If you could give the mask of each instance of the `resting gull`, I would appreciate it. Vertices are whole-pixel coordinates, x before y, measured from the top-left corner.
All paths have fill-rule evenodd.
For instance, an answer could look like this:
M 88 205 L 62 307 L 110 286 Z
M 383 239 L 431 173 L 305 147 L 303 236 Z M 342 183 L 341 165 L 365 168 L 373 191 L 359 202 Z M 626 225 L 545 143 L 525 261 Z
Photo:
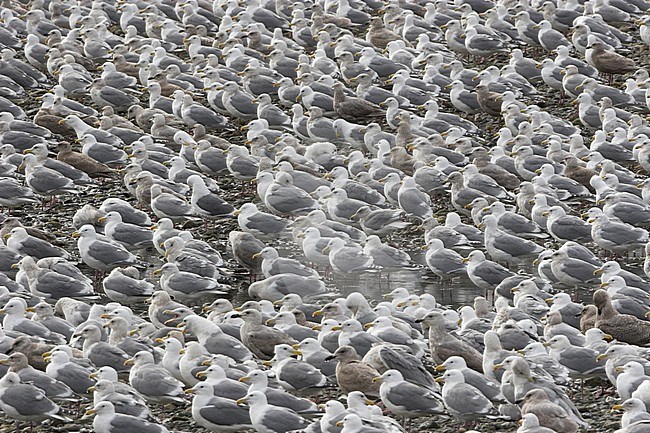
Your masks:
M 160 275 L 160 282 L 161 288 L 173 296 L 177 296 L 181 299 L 191 299 L 208 295 L 222 295 L 226 293 L 222 290 L 224 286 L 220 285 L 218 281 L 212 278 L 195 274 L 190 272 L 180 271 L 178 266 L 173 263 L 166 263 L 161 268 L 154 271 L 154 275 Z
M 337 382 L 342 391 L 346 393 L 354 391 L 360 391 L 369 396 L 379 397 L 380 393 L 380 386 L 377 382 L 373 382 L 374 378 L 379 376 L 379 372 L 369 364 L 363 361 L 352 346 L 340 346 L 332 355 L 325 359 L 337 359 L 336 376 Z
M 465 421 L 472 421 L 481 417 L 498 415 L 498 411 L 493 406 L 491 402 L 476 388 L 466 382 L 462 372 L 455 370 L 448 370 L 443 376 L 436 379 L 437 382 L 443 382 L 442 393 L 442 398 L 444 405 L 449 413 L 457 419 Z
M 644 320 L 640 320 L 633 316 L 625 314 L 621 314 L 613 307 L 611 297 L 605 290 L 599 289 L 593 295 L 594 304 L 598 310 L 598 314 L 596 318 L 595 326 L 619 341 L 631 344 L 644 345 L 650 340 L 650 324 Z
M 251 371 L 245 376 L 239 379 L 240 382 L 247 383 L 251 383 L 247 392 L 259 391 L 265 394 L 269 403 L 274 406 L 285 407 L 299 413 L 307 413 L 312 412 L 316 409 L 316 405 L 308 399 L 298 397 L 281 389 L 273 388 L 268 386 L 269 377 L 266 372 L 257 369 Z
M 441 396 L 428 389 L 416 384 L 405 381 L 401 373 L 396 370 L 388 370 L 380 376 L 373 378 L 373 381 L 381 383 L 380 390 L 380 397 L 385 406 L 394 414 L 404 416 L 409 418 L 443 413 L 444 409 Z
M 292 430 L 304 429 L 309 423 L 298 414 L 291 410 L 286 408 L 275 406 L 269 404 L 265 395 L 259 391 L 253 391 L 237 401 L 237 404 L 247 403 L 250 407 L 249 411 L 253 427 L 258 431 L 262 431 L 270 433 L 281 433 Z
M 116 413 L 114 405 L 109 401 L 102 401 L 93 408 L 85 412 L 86 416 L 95 415 L 93 422 L 93 428 L 96 433 L 119 433 L 125 431 L 138 431 L 156 433 L 169 433 L 168 429 L 161 425 L 150 422 L 134 416 Z
M 252 427 L 251 420 L 248 409 L 241 406 L 232 399 L 215 396 L 213 393 L 213 387 L 204 381 L 196 384 L 193 388 L 187 390 L 184 392 L 194 395 L 191 412 L 194 419 L 198 425 L 212 431 L 227 432 L 235 432 Z
M 289 336 L 283 331 L 263 325 L 261 312 L 253 309 L 247 309 L 232 316 L 236 318 L 241 318 L 244 322 L 241 328 L 241 340 L 248 349 L 256 356 L 261 359 L 266 360 L 271 359 L 274 354 L 274 347 L 278 344 L 288 344 L 292 345 L 298 342 Z
M 129 374 L 129 384 L 149 402 L 155 402 L 159 403 L 172 402 L 180 403 L 184 402 L 182 397 L 183 393 L 183 383 L 172 377 L 165 368 L 154 363 L 153 355 L 149 352 L 145 351 L 141 351 L 136 353 L 133 357 L 124 361 L 124 365 L 132 365 Z
M 31 384 L 21 383 L 21 380 L 17 373 L 8 372 L 0 381 L 0 407 L 6 415 L 19 421 L 41 422 L 47 419 L 59 420 L 68 423 L 72 421 L 61 414 L 59 416 L 60 408 L 48 398 L 45 396 L 45 392 Z
M 71 235 L 79 238 L 77 245 L 83 262 L 95 270 L 103 272 L 108 272 L 117 267 L 122 266 L 128 266 L 138 263 L 137 258 L 127 250 L 120 244 L 114 243 L 109 241 L 105 238 L 99 238 L 93 225 L 86 224 Z
M 4 237 L 7 246 L 20 254 L 24 256 L 29 256 L 35 259 L 41 259 L 47 257 L 59 257 L 68 258 L 71 256 L 66 251 L 59 247 L 53 245 L 47 241 L 30 235 L 24 227 L 20 226 L 14 228 L 7 234 Z

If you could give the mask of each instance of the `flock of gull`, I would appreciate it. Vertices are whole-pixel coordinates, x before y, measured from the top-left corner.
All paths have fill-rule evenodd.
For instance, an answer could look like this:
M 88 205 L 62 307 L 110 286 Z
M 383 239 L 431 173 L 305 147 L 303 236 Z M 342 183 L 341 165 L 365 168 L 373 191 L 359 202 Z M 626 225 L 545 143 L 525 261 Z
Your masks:
M 185 413 L 184 429 L 219 432 L 399 433 L 407 430 L 448 431 L 452 426 L 523 433 L 566 433 L 607 430 L 592 407 L 580 404 L 585 380 L 596 383 L 622 413 L 619 433 L 650 432 L 650 291 L 650 71 L 650 4 L 645 0 L 246 0 L 142 0 L 132 1 L 3 0 L 0 15 L 0 206 L 0 307 L 0 411 L 18 426 L 43 422 L 45 432 L 91 424 L 96 433 L 165 433 Z M 456 308 L 439 304 L 433 295 L 391 286 L 391 275 L 422 275 L 426 270 L 446 285 L 476 286 L 474 303 Z M 381 301 L 348 289 L 362 277 L 389 286 Z M 233 282 L 250 273 L 247 294 L 237 294 Z M 49 216 L 62 215 L 70 229 L 53 229 Z

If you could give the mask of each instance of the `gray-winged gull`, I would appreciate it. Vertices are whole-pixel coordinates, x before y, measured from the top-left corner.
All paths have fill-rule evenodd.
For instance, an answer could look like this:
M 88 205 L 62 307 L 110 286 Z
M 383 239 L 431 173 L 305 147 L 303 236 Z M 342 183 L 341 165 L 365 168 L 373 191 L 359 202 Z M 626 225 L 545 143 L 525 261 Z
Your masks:
M 104 234 L 110 239 L 121 244 L 129 250 L 135 250 L 145 248 L 152 246 L 153 234 L 149 229 L 133 224 L 124 222 L 120 213 L 116 211 L 111 211 L 98 219 L 99 224 L 105 222 L 104 229 Z
M 69 386 L 76 394 L 83 395 L 88 393 L 87 389 L 96 382 L 88 377 L 92 371 L 80 365 L 70 361 L 70 357 L 64 350 L 58 349 L 54 349 L 49 355 L 44 358 L 48 363 L 46 370 L 47 375 Z
M 60 408 L 48 398 L 45 395 L 44 391 L 30 384 L 22 383 L 19 377 L 16 373 L 8 372 L 0 381 L 0 407 L 6 415 L 19 421 L 41 422 L 47 419 L 54 419 L 66 422 L 72 422 L 68 418 L 59 414 Z
M 266 247 L 257 254 L 263 259 L 261 266 L 263 275 L 268 278 L 275 275 L 287 273 L 294 274 L 305 277 L 318 277 L 318 273 L 312 269 L 308 268 L 297 260 L 293 259 L 280 257 L 278 251 L 272 247 Z
M 137 263 L 137 258 L 127 250 L 119 244 L 98 237 L 93 225 L 86 224 L 71 235 L 79 238 L 77 245 L 83 262 L 92 268 L 99 271 L 107 272 L 119 266 L 132 265 Z
M 449 370 L 441 377 L 435 380 L 439 382 L 444 382 L 442 389 L 442 398 L 444 405 L 449 413 L 457 419 L 465 421 L 472 421 L 481 417 L 498 415 L 498 413 L 489 400 L 476 388 L 465 382 L 462 372 L 455 370 Z
M 153 423 L 134 416 L 116 413 L 114 405 L 109 401 L 102 401 L 93 408 L 86 411 L 86 416 L 95 415 L 93 422 L 93 429 L 99 433 L 118 433 L 124 431 L 139 431 L 155 433 L 169 433 L 169 430 L 162 425 Z
M 190 203 L 195 214 L 210 219 L 220 218 L 228 215 L 235 210 L 233 206 L 218 195 L 210 192 L 203 179 L 197 175 L 192 175 L 187 178 L 187 184 L 191 186 L 192 192 Z
M 273 363 L 271 368 L 274 373 L 276 378 L 282 387 L 289 391 L 295 392 L 303 395 L 317 392 L 327 385 L 328 381 L 326 376 L 313 366 L 305 361 L 292 358 L 293 355 L 297 355 L 297 351 L 287 344 L 280 344 L 275 346 L 274 351 L 274 358 L 269 362 Z
M 62 342 L 66 339 L 60 334 L 53 332 L 42 324 L 31 320 L 25 317 L 28 308 L 25 299 L 18 297 L 13 297 L 7 301 L 0 312 L 4 315 L 2 326 L 5 331 L 14 331 L 25 336 L 41 338 L 46 341 L 58 343 Z
M 198 425 L 212 431 L 229 432 L 235 432 L 252 427 L 251 420 L 248 409 L 239 405 L 235 400 L 216 396 L 213 393 L 213 386 L 207 383 L 199 383 L 184 392 L 194 394 L 191 412 L 194 419 Z
M 546 344 L 551 348 L 549 354 L 569 370 L 570 376 L 574 378 L 584 378 L 604 376 L 605 371 L 603 365 L 598 363 L 596 359 L 598 352 L 592 349 L 585 347 L 573 346 L 566 335 L 557 335 L 548 340 Z
M 155 215 L 161 218 L 168 218 L 174 220 L 183 220 L 192 218 L 195 214 L 190 204 L 182 197 L 157 184 L 150 185 L 151 203 L 151 208 Z
M 113 269 L 108 276 L 106 276 L 102 282 L 102 286 L 106 295 L 113 301 L 129 304 L 139 302 L 146 298 L 150 297 L 154 291 L 154 285 L 144 279 L 140 279 L 140 273 L 135 267 L 129 266 L 130 267 L 118 268 Z
M 462 256 L 453 250 L 445 248 L 442 240 L 435 238 L 431 238 L 426 244 L 425 262 L 429 269 L 441 279 L 451 279 L 455 277 L 466 273 L 466 269 L 465 262 Z
M 239 379 L 240 382 L 247 383 L 251 383 L 247 392 L 259 391 L 265 394 L 268 402 L 274 406 L 286 407 L 298 413 L 305 412 L 312 412 L 316 409 L 316 405 L 308 399 L 298 397 L 283 390 L 270 387 L 268 385 L 269 378 L 266 372 L 257 369 L 251 371 L 245 376 Z
M 612 406 L 612 410 L 623 410 L 624 412 L 621 418 L 621 427 L 625 428 L 636 424 L 637 426 L 642 421 L 646 422 L 650 421 L 650 415 L 646 411 L 646 407 L 643 401 L 637 398 L 628 398 L 628 399 L 619 404 Z
M 280 215 L 296 215 L 305 214 L 310 211 L 318 208 L 317 202 L 305 191 L 293 185 L 293 178 L 289 173 L 283 172 L 279 172 L 267 190 L 263 198 L 265 206 L 273 212 Z
M 10 365 L 9 372 L 17 373 L 22 383 L 30 383 L 38 388 L 43 390 L 48 398 L 61 401 L 73 401 L 77 399 L 74 393 L 65 383 L 51 377 L 46 373 L 36 369 L 28 364 L 28 360 L 25 354 L 19 353 L 13 353 L 6 359 L 0 360 L 0 363 Z
M 507 278 L 514 275 L 510 270 L 491 260 L 487 260 L 484 253 L 479 250 L 474 250 L 463 260 L 467 265 L 467 273 L 471 281 L 477 286 L 485 290 L 491 290 Z
M 198 339 L 199 343 L 211 354 L 220 354 L 228 356 L 238 362 L 242 362 L 252 358 L 252 354 L 238 339 L 227 334 L 216 324 L 205 318 L 192 314 L 182 319 L 180 326 L 182 326 Z
M 7 246 L 22 255 L 32 257 L 36 259 L 41 259 L 47 257 L 59 257 L 68 258 L 71 256 L 66 251 L 59 247 L 57 247 L 46 241 L 30 235 L 24 227 L 20 226 L 21 227 L 15 227 L 7 234 L 4 237 Z
M 39 164 L 35 155 L 29 154 L 25 156 L 21 165 L 25 168 L 26 181 L 27 185 L 37 194 L 47 197 L 65 193 L 79 193 L 72 180 L 62 175 L 58 172 L 43 166 Z
M 441 396 L 435 393 L 431 390 L 410 382 L 405 381 L 401 373 L 396 370 L 388 370 L 380 376 L 373 378 L 373 381 L 381 383 L 380 390 L 380 396 L 383 403 L 392 413 L 410 418 L 421 416 L 429 416 L 433 414 L 439 414 L 444 412 L 444 408 Z
M 554 432 L 554 430 L 541 426 L 539 421 L 537 417 L 534 413 L 528 413 L 523 415 L 520 421 L 520 426 L 517 430 L 517 433 L 549 433 Z
M 83 338 L 83 351 L 84 357 L 90 360 L 95 366 L 100 367 L 107 366 L 111 367 L 118 372 L 123 372 L 128 370 L 124 363 L 129 357 L 124 351 L 107 343 L 101 341 L 101 329 L 96 325 L 92 324 L 88 324 L 74 334 L 72 341 Z
M 496 260 L 515 264 L 522 263 L 529 258 L 540 253 L 543 248 L 531 241 L 509 234 L 498 228 L 498 223 L 495 217 L 491 215 L 484 216 L 483 222 L 485 229 L 485 241 L 486 249 L 492 258 Z
M 395 231 L 408 227 L 410 223 L 402 220 L 403 212 L 398 210 L 386 209 L 381 209 L 373 210 L 368 206 L 362 206 L 349 218 L 353 221 L 358 222 L 366 234 L 371 235 L 384 236 Z
M 154 271 L 154 275 L 160 274 L 160 284 L 163 289 L 171 295 L 180 297 L 182 299 L 190 299 L 207 295 L 220 295 L 226 293 L 219 288 L 225 288 L 215 279 L 184 271 L 180 271 L 177 265 L 173 263 L 166 263 L 161 268 Z
M 254 203 L 244 203 L 239 209 L 232 212 L 232 216 L 237 216 L 238 224 L 242 230 L 261 238 L 275 236 L 285 233 L 288 225 L 289 221 L 283 218 L 264 212 L 260 211 Z
M 87 389 L 87 392 L 92 393 L 93 401 L 93 405 L 97 405 L 103 401 L 110 401 L 114 406 L 116 413 L 129 415 L 148 420 L 153 417 L 144 400 L 135 390 L 125 383 L 117 382 L 119 387 L 115 388 L 117 384 L 106 378 L 98 379 L 95 384 L 94 378 L 102 376 L 107 367 L 103 367 L 104 372 L 92 373 L 89 375 L 94 384 Z M 114 380 L 117 381 L 117 373 L 115 373 Z
M 20 206 L 24 204 L 34 203 L 38 201 L 32 190 L 24 186 L 19 182 L 12 178 L 0 178 L 0 205 L 8 207 L 13 207 Z
M 330 264 L 333 270 L 342 274 L 348 274 L 356 272 L 362 272 L 372 268 L 373 261 L 372 257 L 364 253 L 361 247 L 357 246 L 348 246 L 343 239 L 337 238 L 332 238 L 324 250 L 323 254 L 328 253 Z
M 399 249 L 386 244 L 382 243 L 378 236 L 374 235 L 369 235 L 366 240 L 366 243 L 363 249 L 364 253 L 372 257 L 373 261 L 373 265 L 389 271 L 393 269 L 399 269 L 409 266 L 411 262 L 410 256 L 405 252 Z
M 308 422 L 298 414 L 291 410 L 286 408 L 274 406 L 269 404 L 265 395 L 259 391 L 253 391 L 243 398 L 237 400 L 237 404 L 246 403 L 250 406 L 251 423 L 256 430 L 271 433 L 279 433 L 291 430 L 301 429 L 307 426 Z
M 150 352 L 144 351 L 140 351 L 131 358 L 124 361 L 125 365 L 133 364 L 129 374 L 129 384 L 148 401 L 153 402 L 171 402 L 182 403 L 183 387 L 183 383 L 172 377 L 168 371 L 162 367 L 155 364 L 153 356 Z
M 213 363 L 205 370 L 197 373 L 197 378 L 205 378 L 204 384 L 212 386 L 211 394 L 215 396 L 235 400 L 244 396 L 248 393 L 248 387 L 239 381 L 228 377 L 224 368 L 220 364 Z

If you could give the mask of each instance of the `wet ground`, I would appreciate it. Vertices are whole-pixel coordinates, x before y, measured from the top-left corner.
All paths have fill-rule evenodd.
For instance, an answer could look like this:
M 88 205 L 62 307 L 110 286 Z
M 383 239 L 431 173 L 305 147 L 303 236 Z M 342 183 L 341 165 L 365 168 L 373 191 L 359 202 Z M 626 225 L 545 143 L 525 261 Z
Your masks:
M 381 295 L 396 287 L 404 287 L 417 294 L 431 292 L 441 304 L 456 307 L 471 303 L 475 296 L 485 294 L 465 278 L 442 283 L 425 267 L 417 265 L 414 269 L 383 275 L 380 281 L 376 272 L 349 279 L 336 278 L 326 282 L 335 295 L 344 295 L 356 290 L 376 301 L 381 301 Z M 70 235 L 74 229 L 70 224 L 75 210 L 88 202 L 97 206 L 109 195 L 123 198 L 135 203 L 133 198 L 125 194 L 123 185 L 119 179 L 101 185 L 89 187 L 77 196 L 63 196 L 54 208 L 45 210 L 38 206 L 27 206 L 14 212 L 25 224 L 45 228 L 58 236 L 61 244 L 66 245 L 68 250 L 76 255 L 76 247 Z M 611 413 L 610 408 L 617 400 L 611 396 L 601 396 L 599 385 L 587 385 L 582 394 L 578 386 L 574 391 L 574 401 L 592 427 L 587 431 L 595 433 L 611 432 L 619 427 L 619 417 Z M 229 231 L 237 228 L 236 220 L 224 220 L 214 227 L 206 229 L 202 226 L 190 228 L 197 237 L 212 242 L 222 253 L 233 270 L 233 274 L 226 282 L 236 288 L 232 294 L 236 301 L 247 300 L 248 272 L 237 267 L 229 252 L 227 241 Z M 188 406 L 168 411 L 164 416 L 157 407 L 156 413 L 169 429 L 200 433 L 208 431 L 194 425 Z M 536 103 L 555 115 L 575 119 L 576 111 L 567 103 L 559 104 L 559 94 L 541 86 L 542 95 L 529 103 Z M 411 254 L 415 263 L 422 264 L 422 231 L 405 231 L 391 240 L 393 244 L 401 247 Z M 462 431 L 452 419 L 440 417 L 414 420 L 413 431 L 424 432 L 441 432 Z M 218 179 L 224 197 L 237 207 L 245 201 L 256 200 L 254 196 L 242 196 L 240 184 L 228 178 Z M 91 432 L 90 420 L 79 420 L 72 424 L 62 426 L 36 425 L 35 432 Z M 514 432 L 517 427 L 513 422 L 491 420 L 480 423 L 477 429 L 481 432 Z M 480 115 L 473 119 L 484 131 L 496 131 L 501 125 L 500 120 Z M 648 65 L 648 53 L 633 48 L 633 56 L 639 65 Z M 494 64 L 503 65 L 506 61 L 505 56 L 489 60 L 479 68 Z M 594 287 L 580 290 L 580 299 L 589 300 Z M 0 433 L 13 430 L 13 423 L 9 419 L 0 428 Z M 153 263 L 147 274 L 160 264 L 160 260 L 153 255 L 146 258 Z M 21 103 L 33 114 L 35 107 L 31 99 Z M 234 143 L 241 143 L 244 139 L 240 133 L 230 137 Z M 93 271 L 81 265 L 89 276 Z M 298 249 L 290 248 L 289 253 L 296 254 Z M 444 216 L 445 209 L 441 208 L 440 212 Z M 443 106 L 450 107 L 441 100 Z

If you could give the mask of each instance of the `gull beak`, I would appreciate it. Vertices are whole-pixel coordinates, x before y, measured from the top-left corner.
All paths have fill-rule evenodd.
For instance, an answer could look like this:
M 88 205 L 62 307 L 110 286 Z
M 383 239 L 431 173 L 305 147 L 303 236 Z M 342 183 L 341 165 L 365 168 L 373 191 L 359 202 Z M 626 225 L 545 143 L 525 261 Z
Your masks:
M 375 376 L 377 377 L 373 377 L 372 382 L 375 383 L 383 381 L 381 380 L 383 379 L 379 376 Z

